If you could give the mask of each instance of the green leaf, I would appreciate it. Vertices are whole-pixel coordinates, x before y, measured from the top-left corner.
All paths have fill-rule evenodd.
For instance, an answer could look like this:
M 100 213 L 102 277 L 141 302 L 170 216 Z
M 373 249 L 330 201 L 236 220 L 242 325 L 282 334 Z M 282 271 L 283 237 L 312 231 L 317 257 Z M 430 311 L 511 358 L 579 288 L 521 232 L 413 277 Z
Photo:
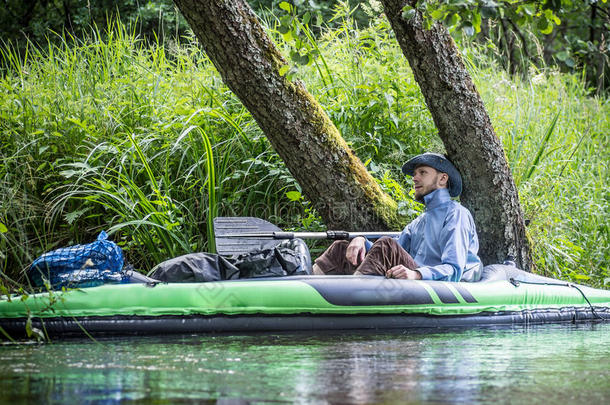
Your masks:
M 395 126 L 396 129 L 400 128 L 399 127 L 399 120 L 397 116 L 395 114 L 391 113 L 390 113 L 390 118 Z
M 485 6 L 481 8 L 481 14 L 483 18 L 487 19 L 491 18 L 495 18 L 497 15 L 497 10 L 495 6 Z
M 66 223 L 67 221 L 70 225 L 72 224 L 85 213 L 89 211 L 91 207 L 87 207 L 82 209 L 70 212 L 70 213 L 65 214 Z
M 2 284 L 0 284 L 0 294 L 4 295 L 9 303 L 10 301 L 11 303 L 10 294 L 8 288 Z
M 544 136 L 534 159 L 530 166 L 528 171 L 524 178 L 519 181 L 528 181 L 531 177 L 539 162 L 553 132 L 561 112 L 559 109 L 556 114 L 551 124 L 547 130 Z
M 280 76 L 285 76 L 285 75 L 288 71 L 290 67 L 287 64 L 280 67 L 279 72 Z
M 541 33 L 546 35 L 550 34 L 553 30 L 553 26 L 552 24 L 548 24 L 547 28 L 543 30 L 540 31 Z
M 568 67 L 573 68 L 577 65 L 576 64 L 575 60 L 570 57 L 567 57 L 564 62 Z
M 547 29 L 549 24 L 548 20 L 544 17 L 542 17 L 538 19 L 536 23 L 536 27 L 541 31 Z
M 292 9 L 292 5 L 289 3 L 285 1 L 281 2 L 280 1 L 279 8 L 281 9 L 289 13 L 290 13 Z
M 444 19 L 445 11 L 441 9 L 434 9 L 430 14 L 431 17 L 437 21 L 442 19 L 443 17 Z
M 522 9 L 526 15 L 531 16 L 535 15 L 536 12 L 535 5 L 531 4 L 524 4 L 522 7 Z
M 479 33 L 481 30 L 481 22 L 482 24 L 481 14 L 477 12 L 473 12 L 472 17 L 472 23 L 476 33 Z
M 430 18 L 426 18 L 425 16 L 424 21 L 424 29 L 429 30 L 430 30 L 434 22 L 434 20 Z
M 302 196 L 300 192 L 296 191 L 290 191 L 286 193 L 287 198 L 292 201 L 298 201 L 300 200 Z
M 459 16 L 457 13 L 453 13 L 445 22 L 446 26 L 450 28 L 455 26 L 459 21 Z
M 378 172 L 380 168 L 379 169 L 379 165 L 377 165 L 374 161 L 370 163 L 369 167 L 369 171 L 373 172 L 374 173 Z
M 324 20 L 322 13 L 319 10 L 316 14 L 316 25 L 320 26 L 321 25 L 323 24 Z
M 303 25 L 308 25 L 311 19 L 311 14 L 310 12 L 306 12 L 302 18 L 302 21 Z
M 0 223 L 0 233 L 6 233 L 8 232 L 8 228 L 2 223 Z
M 384 93 L 384 96 L 388 105 L 389 108 L 392 108 L 393 105 L 395 100 L 394 101 L 394 97 L 389 93 Z
M 299 63 L 299 61 L 301 57 L 300 53 L 294 50 L 290 51 L 290 56 L 291 60 L 295 63 Z
M 282 35 L 285 42 L 287 42 L 287 43 L 293 40 L 292 31 L 288 31 Z
M 403 6 L 402 14 L 401 15 L 403 19 L 408 21 L 414 17 L 416 13 L 416 10 L 412 7 L 408 5 L 407 4 L 404 8 Z

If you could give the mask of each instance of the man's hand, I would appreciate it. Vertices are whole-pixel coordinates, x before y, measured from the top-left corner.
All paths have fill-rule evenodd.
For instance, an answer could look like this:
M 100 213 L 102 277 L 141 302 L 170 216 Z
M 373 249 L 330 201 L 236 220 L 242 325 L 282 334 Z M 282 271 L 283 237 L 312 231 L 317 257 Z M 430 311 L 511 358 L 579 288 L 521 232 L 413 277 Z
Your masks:
M 353 239 L 348 246 L 346 252 L 346 258 L 352 265 L 357 266 L 364 260 L 366 254 L 365 241 L 364 237 L 360 236 Z
M 416 270 L 412 270 L 402 265 L 398 265 L 393 267 L 386 271 L 386 278 L 405 279 L 421 280 L 422 277 L 420 272 Z

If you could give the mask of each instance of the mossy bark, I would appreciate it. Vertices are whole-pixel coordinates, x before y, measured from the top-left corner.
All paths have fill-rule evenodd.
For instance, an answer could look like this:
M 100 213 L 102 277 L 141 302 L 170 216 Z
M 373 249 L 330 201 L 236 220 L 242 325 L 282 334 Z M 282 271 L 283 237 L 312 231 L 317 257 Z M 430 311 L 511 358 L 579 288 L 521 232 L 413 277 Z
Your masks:
M 472 213 L 475 220 L 480 241 L 480 255 L 484 263 L 497 263 L 510 254 L 525 269 L 531 269 L 531 254 L 517 191 L 500 141 L 495 132 L 480 96 L 462 60 L 460 53 L 448 32 L 441 24 L 435 24 L 429 31 L 423 28 L 421 15 L 417 14 L 409 19 L 402 18 L 402 9 L 408 2 L 404 0 L 381 0 L 401 48 L 413 71 L 449 156 L 463 176 L 465 188 L 460 200 Z
M 245 0 L 175 0 L 176 4 L 186 18 L 205 51 L 230 89 L 236 94 L 251 113 L 292 174 L 302 187 L 305 194 L 318 210 L 329 227 L 353 230 L 391 229 L 402 225 L 397 217 L 397 203 L 383 192 L 342 138 L 338 130 L 318 103 L 307 91 L 300 81 L 291 82 L 279 74 L 279 69 L 287 63 L 265 32 Z

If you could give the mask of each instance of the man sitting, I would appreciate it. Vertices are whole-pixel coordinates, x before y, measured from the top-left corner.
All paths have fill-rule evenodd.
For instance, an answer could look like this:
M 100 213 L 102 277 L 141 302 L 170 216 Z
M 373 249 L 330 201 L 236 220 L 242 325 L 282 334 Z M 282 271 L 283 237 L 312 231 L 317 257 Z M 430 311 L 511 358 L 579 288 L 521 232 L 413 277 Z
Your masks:
M 316 260 L 313 269 L 314 274 L 345 274 L 382 275 L 388 278 L 457 281 L 478 281 L 483 267 L 477 254 L 479 245 L 474 221 L 469 211 L 451 198 L 459 196 L 462 190 L 462 182 L 461 175 L 452 163 L 442 155 L 434 153 L 424 153 L 409 160 L 402 168 L 403 173 L 412 176 L 416 200 L 426 205 L 424 213 L 408 224 L 397 238 L 382 238 L 373 243 L 362 237 L 355 238 L 351 241 L 336 241 Z

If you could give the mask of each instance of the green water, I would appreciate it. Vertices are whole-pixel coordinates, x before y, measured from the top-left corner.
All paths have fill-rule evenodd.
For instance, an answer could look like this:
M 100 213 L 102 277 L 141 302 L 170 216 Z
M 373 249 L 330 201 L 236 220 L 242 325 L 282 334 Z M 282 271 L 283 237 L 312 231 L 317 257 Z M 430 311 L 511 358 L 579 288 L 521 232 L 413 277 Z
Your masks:
M 610 402 L 610 323 L 597 324 L 564 325 L 409 332 L 287 334 L 139 337 L 105 339 L 94 342 L 90 340 L 73 340 L 41 345 L 0 345 L 0 399 L 2 403 L 208 403 L 231 404 L 260 403 L 562 403 L 599 404 Z

